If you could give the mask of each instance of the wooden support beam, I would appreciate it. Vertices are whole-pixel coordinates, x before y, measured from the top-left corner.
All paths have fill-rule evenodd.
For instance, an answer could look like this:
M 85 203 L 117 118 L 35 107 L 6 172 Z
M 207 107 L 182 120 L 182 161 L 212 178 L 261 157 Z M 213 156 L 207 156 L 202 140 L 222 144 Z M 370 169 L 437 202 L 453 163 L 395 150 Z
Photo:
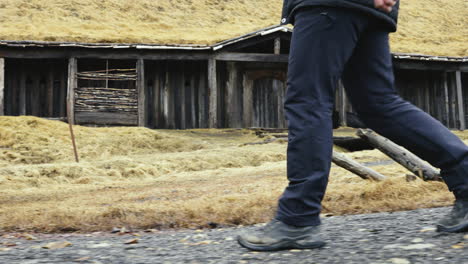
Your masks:
M 254 81 L 249 78 L 248 74 L 244 74 L 243 77 L 243 127 L 245 128 L 252 127 L 253 123 L 253 82 Z
M 216 60 L 225 61 L 229 61 L 250 62 L 266 62 L 287 63 L 288 61 L 288 55 L 263 54 L 261 53 L 240 53 L 230 52 L 226 52 L 224 53 L 220 53 L 220 54 L 216 56 Z
M 218 113 L 217 104 L 217 75 L 216 60 L 212 58 L 208 60 L 208 80 L 209 102 L 209 127 L 212 128 L 217 128 L 218 124 L 218 116 L 217 111 Z
M 387 178 L 383 175 L 369 168 L 364 166 L 350 158 L 345 155 L 345 154 L 334 151 L 333 150 L 332 161 L 332 162 L 341 167 L 355 174 L 364 179 L 368 179 L 377 181 L 381 181 L 386 179 Z
M 5 83 L 5 62 L 4 58 L 0 58 L 0 116 L 3 116 L 5 113 L 4 93 Z
M 67 100 L 67 114 L 69 122 L 72 126 L 75 122 L 75 114 L 74 110 L 75 98 L 75 90 L 77 87 L 77 59 L 75 58 L 71 58 L 69 59 L 68 68 L 68 79 Z
M 465 115 L 464 110 L 463 93 L 462 89 L 461 72 L 456 70 L 455 75 L 455 79 L 457 95 L 458 116 L 459 120 L 459 129 L 461 130 L 465 130 L 466 126 L 465 125 Z
M 374 147 L 378 149 L 395 161 L 397 162 L 412 172 L 417 176 L 425 180 L 435 180 L 440 181 L 441 179 L 439 172 L 427 163 L 414 154 L 398 145 L 388 139 L 384 137 L 379 135 L 373 131 L 368 129 L 360 129 L 356 132 L 358 136 L 366 140 Z
M 281 52 L 281 40 L 278 36 L 278 38 L 275 38 L 274 41 L 274 53 L 275 55 L 279 55 Z
M 138 59 L 136 65 L 137 75 L 137 79 L 136 84 L 138 95 L 138 126 L 146 126 L 146 100 L 144 70 L 144 60 L 142 59 Z

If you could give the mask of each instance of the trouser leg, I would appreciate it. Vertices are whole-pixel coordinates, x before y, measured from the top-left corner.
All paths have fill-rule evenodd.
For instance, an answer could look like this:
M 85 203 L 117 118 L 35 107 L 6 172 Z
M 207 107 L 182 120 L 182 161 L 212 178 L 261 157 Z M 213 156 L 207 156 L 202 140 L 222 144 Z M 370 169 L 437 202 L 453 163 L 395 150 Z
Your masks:
M 411 151 L 434 166 L 441 169 L 441 174 L 450 189 L 456 194 L 466 189 L 468 185 L 468 148 L 462 141 L 438 121 L 426 113 L 399 97 L 394 88 L 394 80 L 391 57 L 388 42 L 388 32 L 374 30 L 367 33 L 361 37 L 352 56 L 346 65 L 343 75 L 343 83 L 353 106 L 364 123 L 370 128 Z
M 329 8 L 315 8 L 299 11 L 295 16 L 296 21 L 291 44 L 288 73 L 288 86 L 285 103 L 285 113 L 288 121 L 289 137 L 287 153 L 287 172 L 289 183 L 280 199 L 276 218 L 284 223 L 297 226 L 320 225 L 319 215 L 321 208 L 321 203 L 327 185 L 332 153 L 332 116 L 335 87 L 345 63 L 351 55 L 357 40 L 366 25 L 365 17 L 348 10 Z

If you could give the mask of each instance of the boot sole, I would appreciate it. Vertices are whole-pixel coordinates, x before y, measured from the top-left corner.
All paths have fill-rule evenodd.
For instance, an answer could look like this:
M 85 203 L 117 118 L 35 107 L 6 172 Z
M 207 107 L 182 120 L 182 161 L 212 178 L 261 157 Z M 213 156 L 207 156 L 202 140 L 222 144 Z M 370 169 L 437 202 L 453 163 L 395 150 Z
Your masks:
M 455 233 L 468 232 L 468 221 L 463 223 L 452 227 L 448 227 L 440 225 L 437 225 L 437 232 Z
M 293 249 L 311 249 L 320 248 L 326 245 L 326 243 L 322 241 L 318 241 L 306 244 L 299 244 L 294 241 L 281 241 L 277 243 L 268 245 L 264 245 L 254 244 L 246 241 L 240 237 L 237 238 L 238 242 L 242 247 L 255 251 L 275 251 Z

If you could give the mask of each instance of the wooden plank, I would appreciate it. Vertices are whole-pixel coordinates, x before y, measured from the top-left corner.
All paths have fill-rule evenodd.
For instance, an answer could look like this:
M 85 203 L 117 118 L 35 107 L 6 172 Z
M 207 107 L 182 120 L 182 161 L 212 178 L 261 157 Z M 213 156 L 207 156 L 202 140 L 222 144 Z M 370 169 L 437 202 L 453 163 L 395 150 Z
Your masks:
M 465 125 L 465 117 L 464 108 L 463 95 L 462 88 L 461 73 L 460 71 L 456 71 L 455 74 L 455 79 L 457 94 L 457 103 L 458 109 L 459 125 L 460 125 L 459 129 L 461 130 L 465 130 L 466 126 Z
M 20 48 L 0 47 L 0 54 L 5 58 L 30 59 L 66 59 L 70 57 L 74 57 L 80 59 L 88 58 L 91 59 L 127 59 L 162 60 L 194 60 L 198 61 L 202 60 L 206 60 L 212 57 L 211 51 L 186 51 L 150 50 L 128 50 L 106 49 L 101 49 L 97 48 L 93 49 L 66 47 L 68 48 Z
M 204 128 L 208 127 L 206 116 L 206 93 L 207 89 L 206 84 L 206 76 L 207 75 L 203 74 L 199 76 L 198 101 L 199 109 L 199 111 L 198 115 L 199 121 L 198 127 L 200 128 Z
M 160 98 L 161 90 L 161 83 L 160 76 L 159 67 L 156 67 L 154 75 L 153 84 L 153 108 L 152 110 L 154 114 L 153 116 L 154 120 L 154 127 L 156 128 L 160 128 L 161 126 L 161 106 Z
M 53 113 L 54 107 L 54 68 L 52 67 L 48 70 L 47 83 L 47 116 L 49 117 L 51 117 L 55 114 Z
M 142 59 L 138 59 L 136 65 L 137 74 L 137 78 L 136 85 L 138 93 L 138 126 L 146 126 L 146 95 L 145 86 L 144 65 L 144 60 Z
M 26 115 L 26 77 L 27 79 L 26 73 L 26 69 L 24 66 L 24 64 L 22 64 L 22 66 L 20 68 L 21 73 L 20 74 L 20 78 L 19 83 L 20 81 L 19 88 L 19 115 Z
M 197 95 L 196 88 L 195 76 L 192 72 L 192 75 L 190 79 L 190 104 L 191 124 L 191 128 L 196 128 L 197 126 L 196 119 L 196 115 L 197 111 L 196 109 L 197 105 L 196 99 Z
M 218 124 L 218 111 L 217 106 L 218 108 L 217 99 L 218 92 L 217 89 L 217 75 L 216 60 L 212 58 L 208 60 L 208 81 L 209 103 L 209 127 L 212 128 L 217 128 Z
M 244 74 L 243 77 L 243 127 L 245 128 L 252 127 L 253 115 L 253 82 L 254 81 L 249 78 L 248 74 Z
M 274 53 L 275 55 L 279 55 L 281 52 L 281 39 L 278 37 L 274 39 Z
M 180 107 L 178 111 L 180 112 L 180 124 L 179 128 L 182 129 L 186 129 L 186 119 L 187 121 L 186 114 L 187 105 L 186 102 L 186 93 L 185 78 L 185 74 L 184 65 L 185 64 L 181 63 L 182 64 L 180 68 L 179 76 L 177 84 L 178 84 L 179 95 L 176 99 L 180 101 L 179 102 L 178 106 Z
M 272 54 L 252 53 L 241 53 L 231 52 L 227 52 L 225 53 L 221 53 L 214 58 L 217 60 L 224 61 L 228 61 L 251 62 L 268 62 L 283 63 L 287 63 L 288 61 L 288 55 L 276 55 Z
M 240 110 L 238 107 L 237 101 L 235 96 L 236 94 L 238 73 L 236 65 L 234 62 L 228 62 L 227 64 L 228 78 L 226 86 L 226 117 L 227 121 L 226 123 L 226 127 L 233 128 L 239 127 L 237 116 Z
M 58 103 L 59 111 L 59 117 L 65 117 L 66 115 L 66 93 L 67 87 L 66 80 L 67 76 L 65 75 L 68 73 L 64 72 L 61 72 L 60 75 L 60 81 L 59 98 L 59 105 Z
M 124 113 L 98 112 L 76 112 L 75 115 L 76 122 L 80 124 L 85 124 L 106 125 L 138 125 L 138 114 Z
M 76 76 L 77 72 L 77 59 L 73 57 L 69 59 L 68 68 L 68 83 L 67 88 L 67 114 L 69 122 L 71 125 L 75 124 L 75 109 L 74 111 L 75 103 L 75 90 L 77 87 L 77 80 Z
M 0 58 L 0 116 L 6 115 L 5 114 L 5 99 L 4 95 L 5 81 L 5 60 L 4 58 Z
M 27 102 L 27 106 L 29 106 L 29 112 L 28 109 L 27 108 L 27 113 L 30 112 L 32 116 L 42 116 L 41 102 L 45 99 L 47 99 L 41 96 L 42 89 L 43 91 L 41 84 L 41 72 L 39 71 L 35 71 L 31 73 L 32 82 L 32 86 L 30 86 L 27 92 L 27 96 L 29 100 Z

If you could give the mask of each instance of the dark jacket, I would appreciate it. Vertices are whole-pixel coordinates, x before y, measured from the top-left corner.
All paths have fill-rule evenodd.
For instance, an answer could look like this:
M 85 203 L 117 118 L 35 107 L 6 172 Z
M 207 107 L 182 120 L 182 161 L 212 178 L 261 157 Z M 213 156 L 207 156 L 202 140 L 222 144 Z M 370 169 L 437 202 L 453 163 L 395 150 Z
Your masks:
M 379 10 L 374 7 L 374 0 L 284 0 L 283 7 L 281 24 L 287 24 L 289 23 L 294 24 L 294 18 L 293 13 L 300 8 L 304 7 L 317 6 L 341 7 L 350 8 L 362 11 L 367 14 L 371 15 L 380 19 L 385 27 L 388 27 L 388 31 L 396 31 L 397 20 L 398 14 L 399 2 L 393 7 L 392 12 L 388 13 Z

